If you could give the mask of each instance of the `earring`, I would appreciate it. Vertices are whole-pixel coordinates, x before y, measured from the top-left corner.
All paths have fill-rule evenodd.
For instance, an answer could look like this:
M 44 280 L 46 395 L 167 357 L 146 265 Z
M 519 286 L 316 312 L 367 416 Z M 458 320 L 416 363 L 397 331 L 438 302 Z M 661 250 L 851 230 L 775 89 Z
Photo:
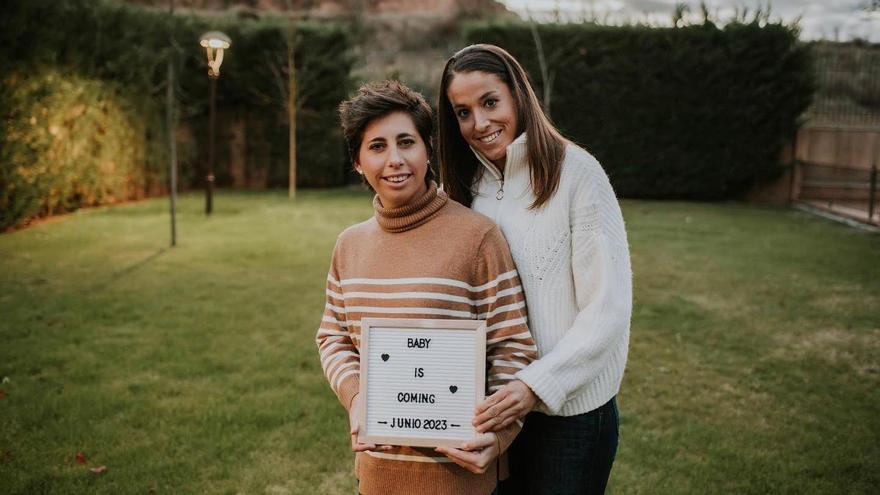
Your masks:
M 357 173 L 361 175 L 363 175 L 364 174 L 362 170 L 360 169 L 356 169 Z
M 426 162 L 426 164 L 429 168 L 431 165 L 431 163 L 429 158 Z

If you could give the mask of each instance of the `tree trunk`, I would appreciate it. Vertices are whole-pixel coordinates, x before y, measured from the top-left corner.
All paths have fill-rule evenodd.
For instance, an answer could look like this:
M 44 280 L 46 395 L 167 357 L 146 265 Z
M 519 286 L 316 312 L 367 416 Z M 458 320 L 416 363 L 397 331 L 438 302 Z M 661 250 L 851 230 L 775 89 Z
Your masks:
M 287 107 L 289 126 L 289 198 L 294 199 L 296 195 L 296 175 L 297 167 L 296 144 L 296 125 L 297 103 L 297 95 L 295 61 L 295 27 L 292 12 L 288 11 L 289 19 L 287 38 L 287 60 L 288 90 Z

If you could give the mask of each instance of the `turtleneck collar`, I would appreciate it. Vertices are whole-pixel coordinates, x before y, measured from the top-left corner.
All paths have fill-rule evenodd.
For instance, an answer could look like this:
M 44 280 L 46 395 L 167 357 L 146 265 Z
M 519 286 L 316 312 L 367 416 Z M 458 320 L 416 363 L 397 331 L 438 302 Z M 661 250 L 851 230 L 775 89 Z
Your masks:
M 432 181 L 424 195 L 403 206 L 396 208 L 384 208 L 378 195 L 373 198 L 374 215 L 379 225 L 386 231 L 394 233 L 403 232 L 417 227 L 431 220 L 448 201 L 448 197 L 444 191 L 438 191 L 437 184 Z
M 506 156 L 503 174 L 494 163 L 493 163 L 481 153 L 472 147 L 470 148 L 477 158 L 480 163 L 498 180 L 502 180 L 505 175 L 509 175 L 515 171 L 527 166 L 526 132 L 522 132 L 519 136 L 506 147 Z

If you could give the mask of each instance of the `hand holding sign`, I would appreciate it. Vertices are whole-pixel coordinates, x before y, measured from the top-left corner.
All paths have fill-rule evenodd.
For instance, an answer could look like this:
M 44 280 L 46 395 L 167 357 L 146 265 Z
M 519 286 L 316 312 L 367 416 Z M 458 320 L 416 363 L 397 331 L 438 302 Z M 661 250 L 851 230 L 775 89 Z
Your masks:
M 495 459 L 500 453 L 500 447 L 498 438 L 495 433 L 482 433 L 472 440 L 462 444 L 460 448 L 444 447 L 439 447 L 434 450 L 445 455 L 456 464 L 473 473 L 480 474 L 484 473 Z
M 360 395 L 356 394 L 352 400 L 349 413 L 350 421 L 350 428 L 352 451 L 357 452 L 361 452 L 369 450 L 376 450 L 385 451 L 393 449 L 393 446 L 383 445 L 379 445 L 364 443 L 360 443 L 358 440 L 358 434 L 360 430 L 360 425 L 358 420 L 360 404 Z

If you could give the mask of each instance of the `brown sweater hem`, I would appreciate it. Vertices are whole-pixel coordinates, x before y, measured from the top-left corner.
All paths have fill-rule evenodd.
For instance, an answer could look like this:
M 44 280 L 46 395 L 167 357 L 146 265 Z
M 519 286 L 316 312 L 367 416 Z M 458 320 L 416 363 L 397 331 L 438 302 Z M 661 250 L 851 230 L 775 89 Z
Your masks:
M 452 463 L 418 463 L 421 469 L 414 470 L 409 461 L 394 461 L 376 458 L 364 453 L 357 456 L 356 467 L 359 483 L 359 492 L 363 495 L 489 495 L 497 485 L 497 462 L 493 462 L 488 470 L 482 474 L 471 473 Z

